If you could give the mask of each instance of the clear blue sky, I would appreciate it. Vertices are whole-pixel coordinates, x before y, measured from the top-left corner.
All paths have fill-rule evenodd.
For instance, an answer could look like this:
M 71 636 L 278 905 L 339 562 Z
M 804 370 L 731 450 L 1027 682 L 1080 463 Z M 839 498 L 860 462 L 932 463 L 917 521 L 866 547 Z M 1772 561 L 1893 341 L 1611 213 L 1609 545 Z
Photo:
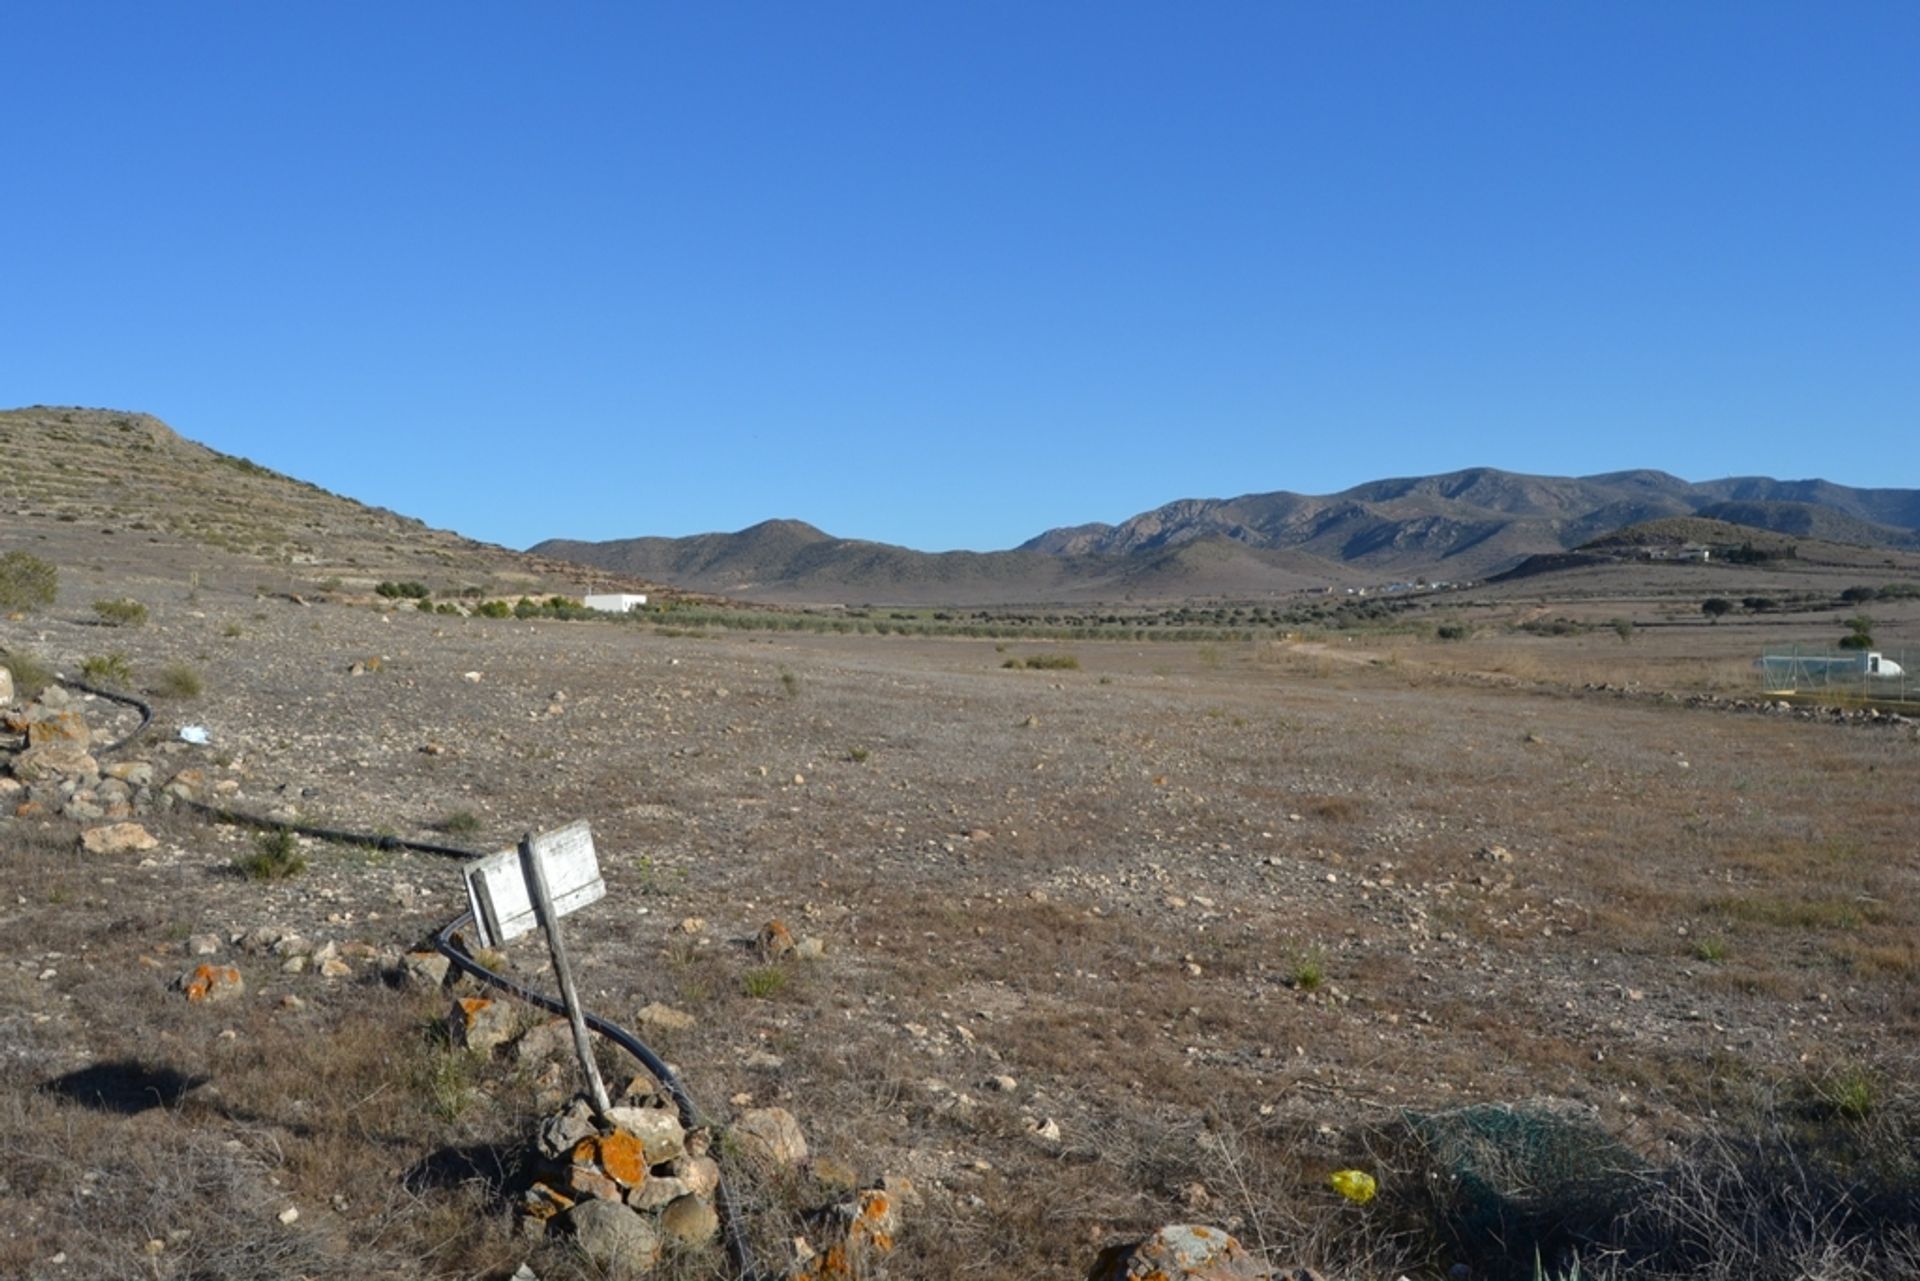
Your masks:
M 768 3 L 12 4 L 0 9 L 0 404 L 80 403 L 154 412 L 189 436 L 353 496 L 496 542 L 694 533 L 792 515 L 840 534 L 936 548 L 1008 546 L 1052 525 L 1116 519 L 1179 497 L 1338 489 L 1368 479 L 1482 464 L 1553 474 L 1654 466 L 1694 479 L 1746 473 L 1920 487 L 1920 3 L 1617 3 Z

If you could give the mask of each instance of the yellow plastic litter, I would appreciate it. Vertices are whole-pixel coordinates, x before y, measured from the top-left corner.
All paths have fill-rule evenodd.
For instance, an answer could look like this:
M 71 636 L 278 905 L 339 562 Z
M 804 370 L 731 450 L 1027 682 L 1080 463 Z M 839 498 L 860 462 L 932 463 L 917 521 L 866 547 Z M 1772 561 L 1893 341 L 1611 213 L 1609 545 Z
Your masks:
M 1347 1169 L 1330 1174 L 1329 1182 L 1333 1189 L 1356 1204 L 1364 1204 L 1371 1201 L 1377 1193 L 1377 1182 L 1374 1177 L 1360 1170 Z

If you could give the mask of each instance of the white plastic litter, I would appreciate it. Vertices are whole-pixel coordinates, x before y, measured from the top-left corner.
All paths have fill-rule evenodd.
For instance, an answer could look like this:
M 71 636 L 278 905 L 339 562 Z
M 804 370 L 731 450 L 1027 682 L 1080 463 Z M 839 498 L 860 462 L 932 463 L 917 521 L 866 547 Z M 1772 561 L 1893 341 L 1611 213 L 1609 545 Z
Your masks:
M 206 745 L 210 740 L 210 733 L 206 727 L 199 725 L 189 725 L 181 728 L 178 736 L 181 740 L 191 744 L 200 745 Z

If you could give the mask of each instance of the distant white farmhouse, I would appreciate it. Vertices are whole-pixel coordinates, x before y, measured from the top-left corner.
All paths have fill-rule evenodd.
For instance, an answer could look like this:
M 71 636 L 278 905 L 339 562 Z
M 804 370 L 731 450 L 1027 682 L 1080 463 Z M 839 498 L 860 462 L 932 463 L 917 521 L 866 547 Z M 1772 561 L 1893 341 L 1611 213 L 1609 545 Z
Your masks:
M 583 604 L 585 608 L 605 612 L 624 613 L 646 605 L 648 598 L 644 593 L 617 593 L 613 594 L 589 594 L 584 597 Z

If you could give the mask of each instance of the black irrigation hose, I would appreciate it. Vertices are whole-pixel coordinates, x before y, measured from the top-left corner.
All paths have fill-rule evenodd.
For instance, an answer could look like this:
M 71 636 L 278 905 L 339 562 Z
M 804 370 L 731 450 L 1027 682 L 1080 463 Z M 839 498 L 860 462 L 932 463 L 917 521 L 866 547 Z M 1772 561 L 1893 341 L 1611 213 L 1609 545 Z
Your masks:
M 139 725 L 127 735 L 108 745 L 93 749 L 93 754 L 97 756 L 119 750 L 143 734 L 154 718 L 154 712 L 150 704 L 134 696 L 111 691 L 80 680 L 56 674 L 55 680 L 62 685 L 101 697 L 134 708 L 140 712 L 141 718 Z
M 178 805 L 218 821 L 284 831 L 311 838 L 388 850 L 404 850 L 468 860 L 483 856 L 478 852 L 455 846 L 410 840 L 390 835 L 355 832 L 275 819 L 181 798 Z M 704 1115 L 677 1075 L 651 1048 L 621 1026 L 586 1012 L 586 1025 L 621 1048 L 643 1065 L 668 1092 L 686 1129 L 702 1125 Z M 454 919 L 433 936 L 434 947 L 454 965 L 477 980 L 556 1014 L 568 1013 L 562 1000 L 519 983 L 484 967 L 455 938 L 456 932 L 474 921 L 470 911 Z M 727 1182 L 722 1178 L 715 1187 L 716 1206 L 730 1257 L 740 1281 L 763 1281 Z M 117 750 L 140 736 L 153 721 L 153 707 L 137 697 L 100 688 L 83 681 L 58 675 L 60 684 L 138 709 L 142 718 L 138 727 L 116 742 L 98 750 L 101 754 Z

